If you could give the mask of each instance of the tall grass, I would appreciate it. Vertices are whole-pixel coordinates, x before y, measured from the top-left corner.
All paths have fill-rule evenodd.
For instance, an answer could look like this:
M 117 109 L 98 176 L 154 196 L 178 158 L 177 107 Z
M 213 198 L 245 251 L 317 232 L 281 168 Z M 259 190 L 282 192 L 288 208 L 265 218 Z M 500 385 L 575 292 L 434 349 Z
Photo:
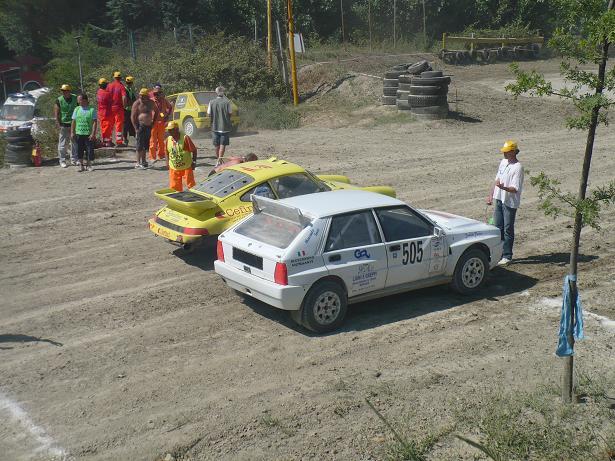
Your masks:
M 237 103 L 240 108 L 241 129 L 270 129 L 274 130 L 298 128 L 300 124 L 300 114 L 292 105 L 281 102 L 278 98 L 272 98 L 262 101 L 241 101 Z

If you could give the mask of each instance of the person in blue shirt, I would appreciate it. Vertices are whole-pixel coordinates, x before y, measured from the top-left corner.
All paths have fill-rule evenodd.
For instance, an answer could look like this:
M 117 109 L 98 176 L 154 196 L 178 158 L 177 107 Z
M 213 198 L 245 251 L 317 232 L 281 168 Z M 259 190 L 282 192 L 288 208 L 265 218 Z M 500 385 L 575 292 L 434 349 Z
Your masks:
M 80 172 L 85 171 L 93 171 L 93 167 L 92 163 L 94 159 L 94 141 L 96 136 L 97 124 L 97 114 L 95 109 L 89 105 L 87 94 L 80 94 L 78 97 L 78 107 L 75 108 L 72 116 L 71 133 L 71 138 L 76 140 L 77 148 L 77 157 L 80 163 Z M 87 166 L 84 168 L 84 155 L 87 155 Z

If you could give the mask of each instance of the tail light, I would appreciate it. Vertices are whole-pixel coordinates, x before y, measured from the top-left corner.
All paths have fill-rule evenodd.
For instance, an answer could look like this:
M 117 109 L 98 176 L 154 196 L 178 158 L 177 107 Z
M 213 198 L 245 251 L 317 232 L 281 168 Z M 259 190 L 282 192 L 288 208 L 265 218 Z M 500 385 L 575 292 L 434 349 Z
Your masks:
M 288 280 L 287 267 L 285 263 L 283 263 L 277 262 L 275 267 L 274 278 L 274 282 L 281 285 L 288 285 Z
M 191 228 L 185 227 L 187 228 L 183 228 L 183 233 L 187 235 L 199 235 L 204 236 L 209 235 L 208 230 L 204 228 Z
M 226 261 L 225 260 L 225 259 L 222 241 L 218 240 L 217 243 L 217 259 L 222 262 Z

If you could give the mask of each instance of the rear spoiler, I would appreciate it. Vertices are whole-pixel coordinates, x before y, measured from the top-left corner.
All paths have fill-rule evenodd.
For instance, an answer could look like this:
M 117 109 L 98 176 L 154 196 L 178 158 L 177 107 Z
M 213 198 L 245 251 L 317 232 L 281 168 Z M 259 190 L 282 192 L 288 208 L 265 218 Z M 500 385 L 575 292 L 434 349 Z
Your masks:
M 311 220 L 302 214 L 301 209 L 283 204 L 273 199 L 261 196 L 252 195 L 253 211 L 254 214 L 263 213 L 278 217 L 299 225 L 303 227 L 311 222 Z
M 208 199 L 191 191 L 179 192 L 173 189 L 168 188 L 156 191 L 155 195 L 167 203 L 170 208 L 186 213 L 196 215 L 200 214 L 207 210 L 212 209 L 217 207 L 217 204 L 214 200 Z
M 329 181 L 342 183 L 346 183 L 346 184 L 350 183 L 350 181 L 348 177 L 343 175 L 316 175 L 317 178 L 323 181 Z

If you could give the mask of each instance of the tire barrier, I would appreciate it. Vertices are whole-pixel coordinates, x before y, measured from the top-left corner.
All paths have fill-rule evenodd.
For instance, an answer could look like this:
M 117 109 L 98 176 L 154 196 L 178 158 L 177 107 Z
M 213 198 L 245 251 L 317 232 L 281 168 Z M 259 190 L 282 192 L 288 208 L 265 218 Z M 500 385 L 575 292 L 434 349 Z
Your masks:
M 503 46 L 491 48 L 476 49 L 472 51 L 464 50 L 450 50 L 444 49 L 439 52 L 439 57 L 444 63 L 453 65 L 482 64 L 494 63 L 498 61 L 512 61 L 537 59 L 540 54 L 540 46 L 536 44 L 520 46 Z
M 431 72 L 432 68 L 428 61 L 424 60 L 413 63 L 394 65 L 391 70 L 384 72 L 382 103 L 384 105 L 397 106 L 399 111 L 409 112 L 410 108 L 408 101 L 408 97 L 413 77 L 419 75 L 423 72 Z
M 448 90 L 451 80 L 449 76 L 444 76 L 441 71 L 424 71 L 418 76 L 414 76 L 411 80 L 411 84 L 408 96 L 408 104 L 410 108 L 410 113 L 416 118 L 420 120 L 435 120 L 447 118 L 449 109 L 447 99 Z
M 34 144 L 34 141 L 29 130 L 17 130 L 5 133 L 5 138 L 7 142 L 5 150 L 5 156 L 4 160 L 6 165 L 13 168 L 31 166 L 32 164 L 32 152 Z

